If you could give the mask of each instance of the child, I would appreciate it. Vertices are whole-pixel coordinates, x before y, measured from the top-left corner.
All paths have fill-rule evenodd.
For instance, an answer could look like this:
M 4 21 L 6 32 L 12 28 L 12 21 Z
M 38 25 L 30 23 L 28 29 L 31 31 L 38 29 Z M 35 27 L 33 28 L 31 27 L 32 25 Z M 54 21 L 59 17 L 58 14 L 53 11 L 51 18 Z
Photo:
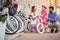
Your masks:
M 47 17 L 48 19 L 47 14 L 46 8 L 47 9 L 45 5 L 42 5 L 41 17 L 43 24 L 44 28 L 46 28 L 46 25 L 48 24 Z

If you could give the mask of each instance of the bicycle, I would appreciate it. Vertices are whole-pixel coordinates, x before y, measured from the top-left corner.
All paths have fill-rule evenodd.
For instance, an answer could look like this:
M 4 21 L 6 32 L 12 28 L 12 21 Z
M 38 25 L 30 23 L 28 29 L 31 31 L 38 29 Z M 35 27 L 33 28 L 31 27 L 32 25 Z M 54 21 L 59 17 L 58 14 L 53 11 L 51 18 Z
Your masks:
M 17 16 L 16 15 L 14 16 L 8 16 L 8 17 L 6 21 L 6 32 L 4 33 L 9 34 L 15 34 L 18 30 L 22 31 L 23 27 L 23 23 L 21 19 Z
M 6 27 L 6 32 L 5 32 L 6 34 L 15 34 L 16 33 L 24 32 L 26 28 L 27 29 L 26 27 L 27 27 L 28 24 L 31 21 L 28 19 L 25 18 L 25 15 L 23 15 L 24 13 L 21 13 L 19 12 L 19 13 L 13 16 L 9 16 L 9 13 L 7 17 L 6 24 L 7 27 Z M 26 31 L 27 31 L 27 30 Z
M 40 18 L 39 17 L 37 28 L 38 33 L 40 33 L 49 32 L 47 33 L 51 32 L 51 31 L 50 27 L 48 27 L 50 23 L 50 19 L 49 22 L 47 19 L 48 23 L 45 27 L 46 28 L 44 28 L 42 19 Z M 53 24 L 52 25 L 53 27 Z
M 44 30 L 43 22 L 40 16 L 39 15 L 38 20 L 37 31 L 39 33 L 44 33 L 45 29 Z
M 38 17 L 38 23 L 36 27 L 38 33 L 43 33 L 44 31 L 44 27 L 42 23 L 42 21 L 40 17 Z M 28 27 L 27 27 L 30 32 L 31 30 L 32 24 L 30 22 Z
M 26 18 L 26 15 L 22 12 L 20 10 L 18 14 L 19 18 L 21 18 L 21 20 L 22 20 L 24 25 L 24 29 L 23 32 L 28 32 L 29 31 L 28 28 L 29 25 L 31 20 L 30 16 L 30 14 L 28 18 Z

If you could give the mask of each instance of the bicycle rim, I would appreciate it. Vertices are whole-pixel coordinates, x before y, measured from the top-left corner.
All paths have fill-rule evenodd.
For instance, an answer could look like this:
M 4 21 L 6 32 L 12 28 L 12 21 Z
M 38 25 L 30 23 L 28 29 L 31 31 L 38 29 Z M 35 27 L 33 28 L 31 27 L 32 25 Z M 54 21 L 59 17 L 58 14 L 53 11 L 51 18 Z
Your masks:
M 14 17 L 10 16 L 9 21 L 6 21 L 6 32 L 4 33 L 8 34 L 12 34 L 16 33 L 19 27 L 18 26 L 18 20 Z
M 42 24 L 38 24 L 37 27 L 37 32 L 40 33 L 44 33 L 44 29 Z

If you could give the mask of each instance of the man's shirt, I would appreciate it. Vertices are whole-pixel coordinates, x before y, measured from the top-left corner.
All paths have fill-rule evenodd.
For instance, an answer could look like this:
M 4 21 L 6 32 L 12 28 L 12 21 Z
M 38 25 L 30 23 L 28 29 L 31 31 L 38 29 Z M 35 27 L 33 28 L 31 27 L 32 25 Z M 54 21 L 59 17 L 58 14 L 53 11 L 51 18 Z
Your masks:
M 58 19 L 57 13 L 55 12 L 50 13 L 48 14 L 48 18 L 50 22 L 56 22 Z

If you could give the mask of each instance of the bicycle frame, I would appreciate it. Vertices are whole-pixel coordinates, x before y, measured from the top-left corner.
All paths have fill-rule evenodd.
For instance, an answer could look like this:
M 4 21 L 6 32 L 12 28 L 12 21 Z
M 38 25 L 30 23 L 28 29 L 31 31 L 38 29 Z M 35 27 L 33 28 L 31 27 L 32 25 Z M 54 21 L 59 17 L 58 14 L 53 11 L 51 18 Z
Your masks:
M 38 22 L 37 29 L 38 33 L 44 33 L 45 30 L 42 19 L 41 20 L 41 16 L 38 17 Z M 41 28 L 42 30 L 43 31 L 40 30 Z M 39 27 L 40 27 L 40 28 L 39 29 Z

